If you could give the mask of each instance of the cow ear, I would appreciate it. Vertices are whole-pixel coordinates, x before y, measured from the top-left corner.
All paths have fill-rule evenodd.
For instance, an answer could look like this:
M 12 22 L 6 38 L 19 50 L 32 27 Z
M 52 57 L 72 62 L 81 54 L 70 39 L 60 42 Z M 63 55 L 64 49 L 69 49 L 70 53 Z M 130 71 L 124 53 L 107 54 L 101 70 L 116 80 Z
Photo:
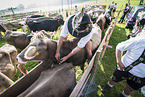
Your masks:
M 32 35 L 29 35 L 27 36 L 29 40 L 30 39 L 34 36 Z

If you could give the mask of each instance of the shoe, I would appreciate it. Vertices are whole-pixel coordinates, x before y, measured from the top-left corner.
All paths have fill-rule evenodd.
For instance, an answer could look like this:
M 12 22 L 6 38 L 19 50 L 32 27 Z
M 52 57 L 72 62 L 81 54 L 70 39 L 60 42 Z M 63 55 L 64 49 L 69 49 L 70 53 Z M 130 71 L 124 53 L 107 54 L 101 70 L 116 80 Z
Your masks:
M 104 92 L 108 91 L 111 87 L 107 84 L 100 90 L 103 92 Z

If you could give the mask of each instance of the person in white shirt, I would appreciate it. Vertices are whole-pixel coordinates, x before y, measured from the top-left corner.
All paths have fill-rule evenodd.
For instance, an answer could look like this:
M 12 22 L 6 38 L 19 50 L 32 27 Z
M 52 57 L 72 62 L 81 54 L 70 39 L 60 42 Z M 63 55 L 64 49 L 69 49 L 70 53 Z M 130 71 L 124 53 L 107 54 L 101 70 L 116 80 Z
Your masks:
M 74 13 L 77 14 L 79 11 L 77 7 L 77 5 L 75 5 Z
M 65 61 L 76 53 L 80 51 L 82 48 L 86 47 L 87 54 L 87 58 L 90 59 L 91 59 L 92 56 L 91 47 L 92 44 L 90 40 L 92 37 L 93 31 L 95 30 L 91 29 L 94 27 L 92 27 L 92 23 L 88 14 L 85 13 L 85 9 L 83 7 L 82 10 L 80 13 L 73 15 L 69 16 L 66 20 L 62 29 L 60 35 L 57 46 L 56 55 L 55 53 L 55 57 L 58 61 L 60 58 L 60 49 L 63 42 L 67 37 L 69 33 L 73 36 L 78 38 L 80 39 L 76 47 L 66 56 L 62 58 L 61 59 L 60 63 L 64 62 Z
M 142 56 L 140 55 L 145 56 L 145 34 L 144 36 L 140 36 L 132 38 L 131 38 L 128 40 L 124 41 L 120 43 L 116 46 L 116 56 L 117 66 L 113 74 L 113 75 L 106 85 L 102 88 L 102 92 L 106 92 L 107 91 L 112 87 L 119 82 L 123 80 L 126 80 L 126 85 L 121 95 L 125 97 L 129 97 L 134 91 L 139 89 L 145 85 L 145 62 L 144 58 L 140 57 Z M 124 54 L 123 56 L 123 51 L 128 51 Z

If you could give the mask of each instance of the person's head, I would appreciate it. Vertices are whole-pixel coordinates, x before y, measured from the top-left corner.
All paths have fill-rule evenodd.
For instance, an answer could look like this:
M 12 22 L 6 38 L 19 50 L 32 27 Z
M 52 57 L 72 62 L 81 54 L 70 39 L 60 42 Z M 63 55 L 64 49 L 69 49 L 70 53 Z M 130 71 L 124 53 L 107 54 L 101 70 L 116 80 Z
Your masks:
M 112 1 L 112 4 L 114 4 L 114 1 Z
M 77 32 L 81 32 L 81 33 L 87 29 L 90 29 L 91 23 L 92 23 L 90 19 L 90 17 L 86 12 L 85 14 L 85 10 L 86 9 L 82 8 L 81 12 L 80 12 L 73 17 L 72 20 L 72 24 L 71 22 L 73 30 L 75 30 Z
M 126 8 L 128 5 L 128 3 L 126 3 L 125 6 Z
M 117 5 L 117 3 L 114 4 Z
M 130 6 L 130 3 L 128 3 L 128 6 Z
M 75 8 L 77 8 L 77 5 L 75 5 Z

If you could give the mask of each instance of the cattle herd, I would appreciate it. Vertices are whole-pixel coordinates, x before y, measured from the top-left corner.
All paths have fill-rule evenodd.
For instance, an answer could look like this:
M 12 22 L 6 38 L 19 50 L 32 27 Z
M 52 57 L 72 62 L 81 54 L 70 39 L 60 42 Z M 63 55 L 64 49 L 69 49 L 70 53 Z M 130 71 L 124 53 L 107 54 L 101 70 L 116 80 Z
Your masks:
M 75 76 L 75 72 L 73 68 L 73 66 L 80 66 L 83 71 L 84 71 L 84 64 L 87 58 L 86 55 L 86 51 L 87 50 L 83 49 L 79 52 L 67 60 L 66 63 L 59 65 L 55 58 L 55 53 L 57 45 L 57 41 L 52 39 L 50 34 L 48 33 L 51 32 L 55 32 L 60 27 L 64 24 L 64 19 L 62 15 L 58 13 L 48 14 L 49 18 L 43 15 L 35 15 L 29 16 L 25 17 L 27 18 L 10 21 L 1 20 L 0 23 L 0 31 L 5 33 L 5 35 L 0 37 L 5 38 L 5 41 L 9 44 L 6 44 L 0 48 L 0 82 L 3 84 L 0 84 L 0 92 L 12 85 L 15 84 L 12 80 L 14 77 L 16 73 L 16 69 L 18 69 L 23 75 L 24 76 L 29 74 L 24 64 L 28 62 L 26 61 L 37 61 L 46 62 L 48 59 L 53 61 L 54 66 L 49 68 L 41 73 L 40 77 L 27 89 L 17 96 L 20 97 L 28 96 L 35 97 L 50 97 L 48 96 L 59 97 L 64 96 L 68 97 L 73 89 L 76 83 Z M 111 15 L 109 11 L 105 11 L 106 7 L 106 5 L 98 5 L 94 6 L 91 6 L 86 8 L 86 13 L 89 14 L 93 24 L 95 24 L 97 27 L 94 31 L 92 38 L 92 53 L 96 50 L 99 45 L 101 41 L 102 32 L 107 28 L 111 21 Z M 68 40 L 64 41 L 64 42 L 61 49 L 61 55 L 62 57 L 68 54 L 72 49 L 76 47 L 77 43 L 79 40 L 76 38 L 75 38 Z M 16 30 L 22 28 L 23 32 L 19 31 Z M 29 29 L 29 34 L 28 32 Z

